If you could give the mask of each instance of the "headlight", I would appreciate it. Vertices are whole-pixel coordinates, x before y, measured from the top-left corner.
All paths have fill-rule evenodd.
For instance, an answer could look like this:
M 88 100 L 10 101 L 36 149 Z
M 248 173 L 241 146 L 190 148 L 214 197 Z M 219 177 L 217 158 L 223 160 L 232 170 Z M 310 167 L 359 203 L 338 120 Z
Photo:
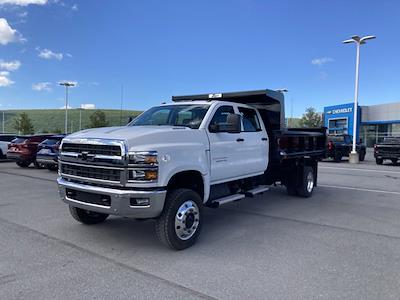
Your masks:
M 156 165 L 158 164 L 157 153 L 156 151 L 149 151 L 145 152 L 130 152 L 129 155 L 129 164 L 139 164 L 152 165 Z
M 144 151 L 136 152 L 129 152 L 129 157 L 128 178 L 128 182 L 147 181 L 156 181 L 158 178 L 158 157 L 156 151 L 150 151 L 142 152 Z

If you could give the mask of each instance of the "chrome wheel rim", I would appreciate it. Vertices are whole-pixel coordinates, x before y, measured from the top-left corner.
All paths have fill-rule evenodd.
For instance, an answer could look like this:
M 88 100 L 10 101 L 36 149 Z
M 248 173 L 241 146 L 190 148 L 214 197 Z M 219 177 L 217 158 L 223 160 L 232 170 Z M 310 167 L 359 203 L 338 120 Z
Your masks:
M 310 194 L 311 193 L 314 187 L 314 177 L 312 172 L 309 172 L 307 175 L 307 190 Z
M 199 224 L 200 220 L 200 214 L 199 209 L 196 203 L 192 200 L 188 200 L 181 205 L 177 211 L 175 218 L 175 232 L 178 238 L 182 240 L 187 240 L 191 238 L 195 234 L 198 229 Z

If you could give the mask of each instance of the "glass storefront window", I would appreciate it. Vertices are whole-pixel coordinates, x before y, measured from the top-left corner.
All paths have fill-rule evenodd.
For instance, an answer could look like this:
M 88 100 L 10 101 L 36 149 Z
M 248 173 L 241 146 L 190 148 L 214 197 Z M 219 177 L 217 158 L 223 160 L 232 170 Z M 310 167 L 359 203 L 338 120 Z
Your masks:
M 375 143 L 379 143 L 383 141 L 384 137 L 391 136 L 400 136 L 400 124 L 362 124 L 361 126 L 361 130 L 360 130 L 363 141 L 367 147 L 373 147 Z

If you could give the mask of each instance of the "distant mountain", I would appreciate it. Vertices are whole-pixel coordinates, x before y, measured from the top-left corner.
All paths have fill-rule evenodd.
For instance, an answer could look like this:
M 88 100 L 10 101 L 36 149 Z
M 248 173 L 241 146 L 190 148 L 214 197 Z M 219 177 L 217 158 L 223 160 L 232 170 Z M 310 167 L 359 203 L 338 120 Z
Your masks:
M 5 132 L 12 133 L 16 133 L 16 131 L 13 127 L 15 117 L 21 113 L 27 113 L 32 122 L 36 133 L 58 133 L 64 131 L 65 121 L 65 110 L 61 109 L 32 109 L 30 110 L 5 110 Z M 90 121 L 90 115 L 94 113 L 97 110 L 103 111 L 106 115 L 109 126 L 118 126 L 122 124 L 127 124 L 129 117 L 134 117 L 141 113 L 141 111 L 125 110 L 122 111 L 122 119 L 120 110 L 100 109 L 83 109 L 81 111 L 82 129 L 88 128 Z M 75 132 L 79 130 L 80 110 L 78 109 L 68 109 L 68 121 L 69 131 Z M 2 111 L 0 111 L 0 133 L 2 130 Z

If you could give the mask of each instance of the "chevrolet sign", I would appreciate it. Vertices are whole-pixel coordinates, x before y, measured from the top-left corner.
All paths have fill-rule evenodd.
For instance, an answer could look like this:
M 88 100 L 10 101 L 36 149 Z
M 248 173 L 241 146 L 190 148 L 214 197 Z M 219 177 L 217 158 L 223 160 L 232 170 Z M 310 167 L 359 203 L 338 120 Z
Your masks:
M 352 112 L 352 107 L 350 107 L 346 108 L 334 109 L 326 112 L 326 114 L 335 114 L 350 113 Z

